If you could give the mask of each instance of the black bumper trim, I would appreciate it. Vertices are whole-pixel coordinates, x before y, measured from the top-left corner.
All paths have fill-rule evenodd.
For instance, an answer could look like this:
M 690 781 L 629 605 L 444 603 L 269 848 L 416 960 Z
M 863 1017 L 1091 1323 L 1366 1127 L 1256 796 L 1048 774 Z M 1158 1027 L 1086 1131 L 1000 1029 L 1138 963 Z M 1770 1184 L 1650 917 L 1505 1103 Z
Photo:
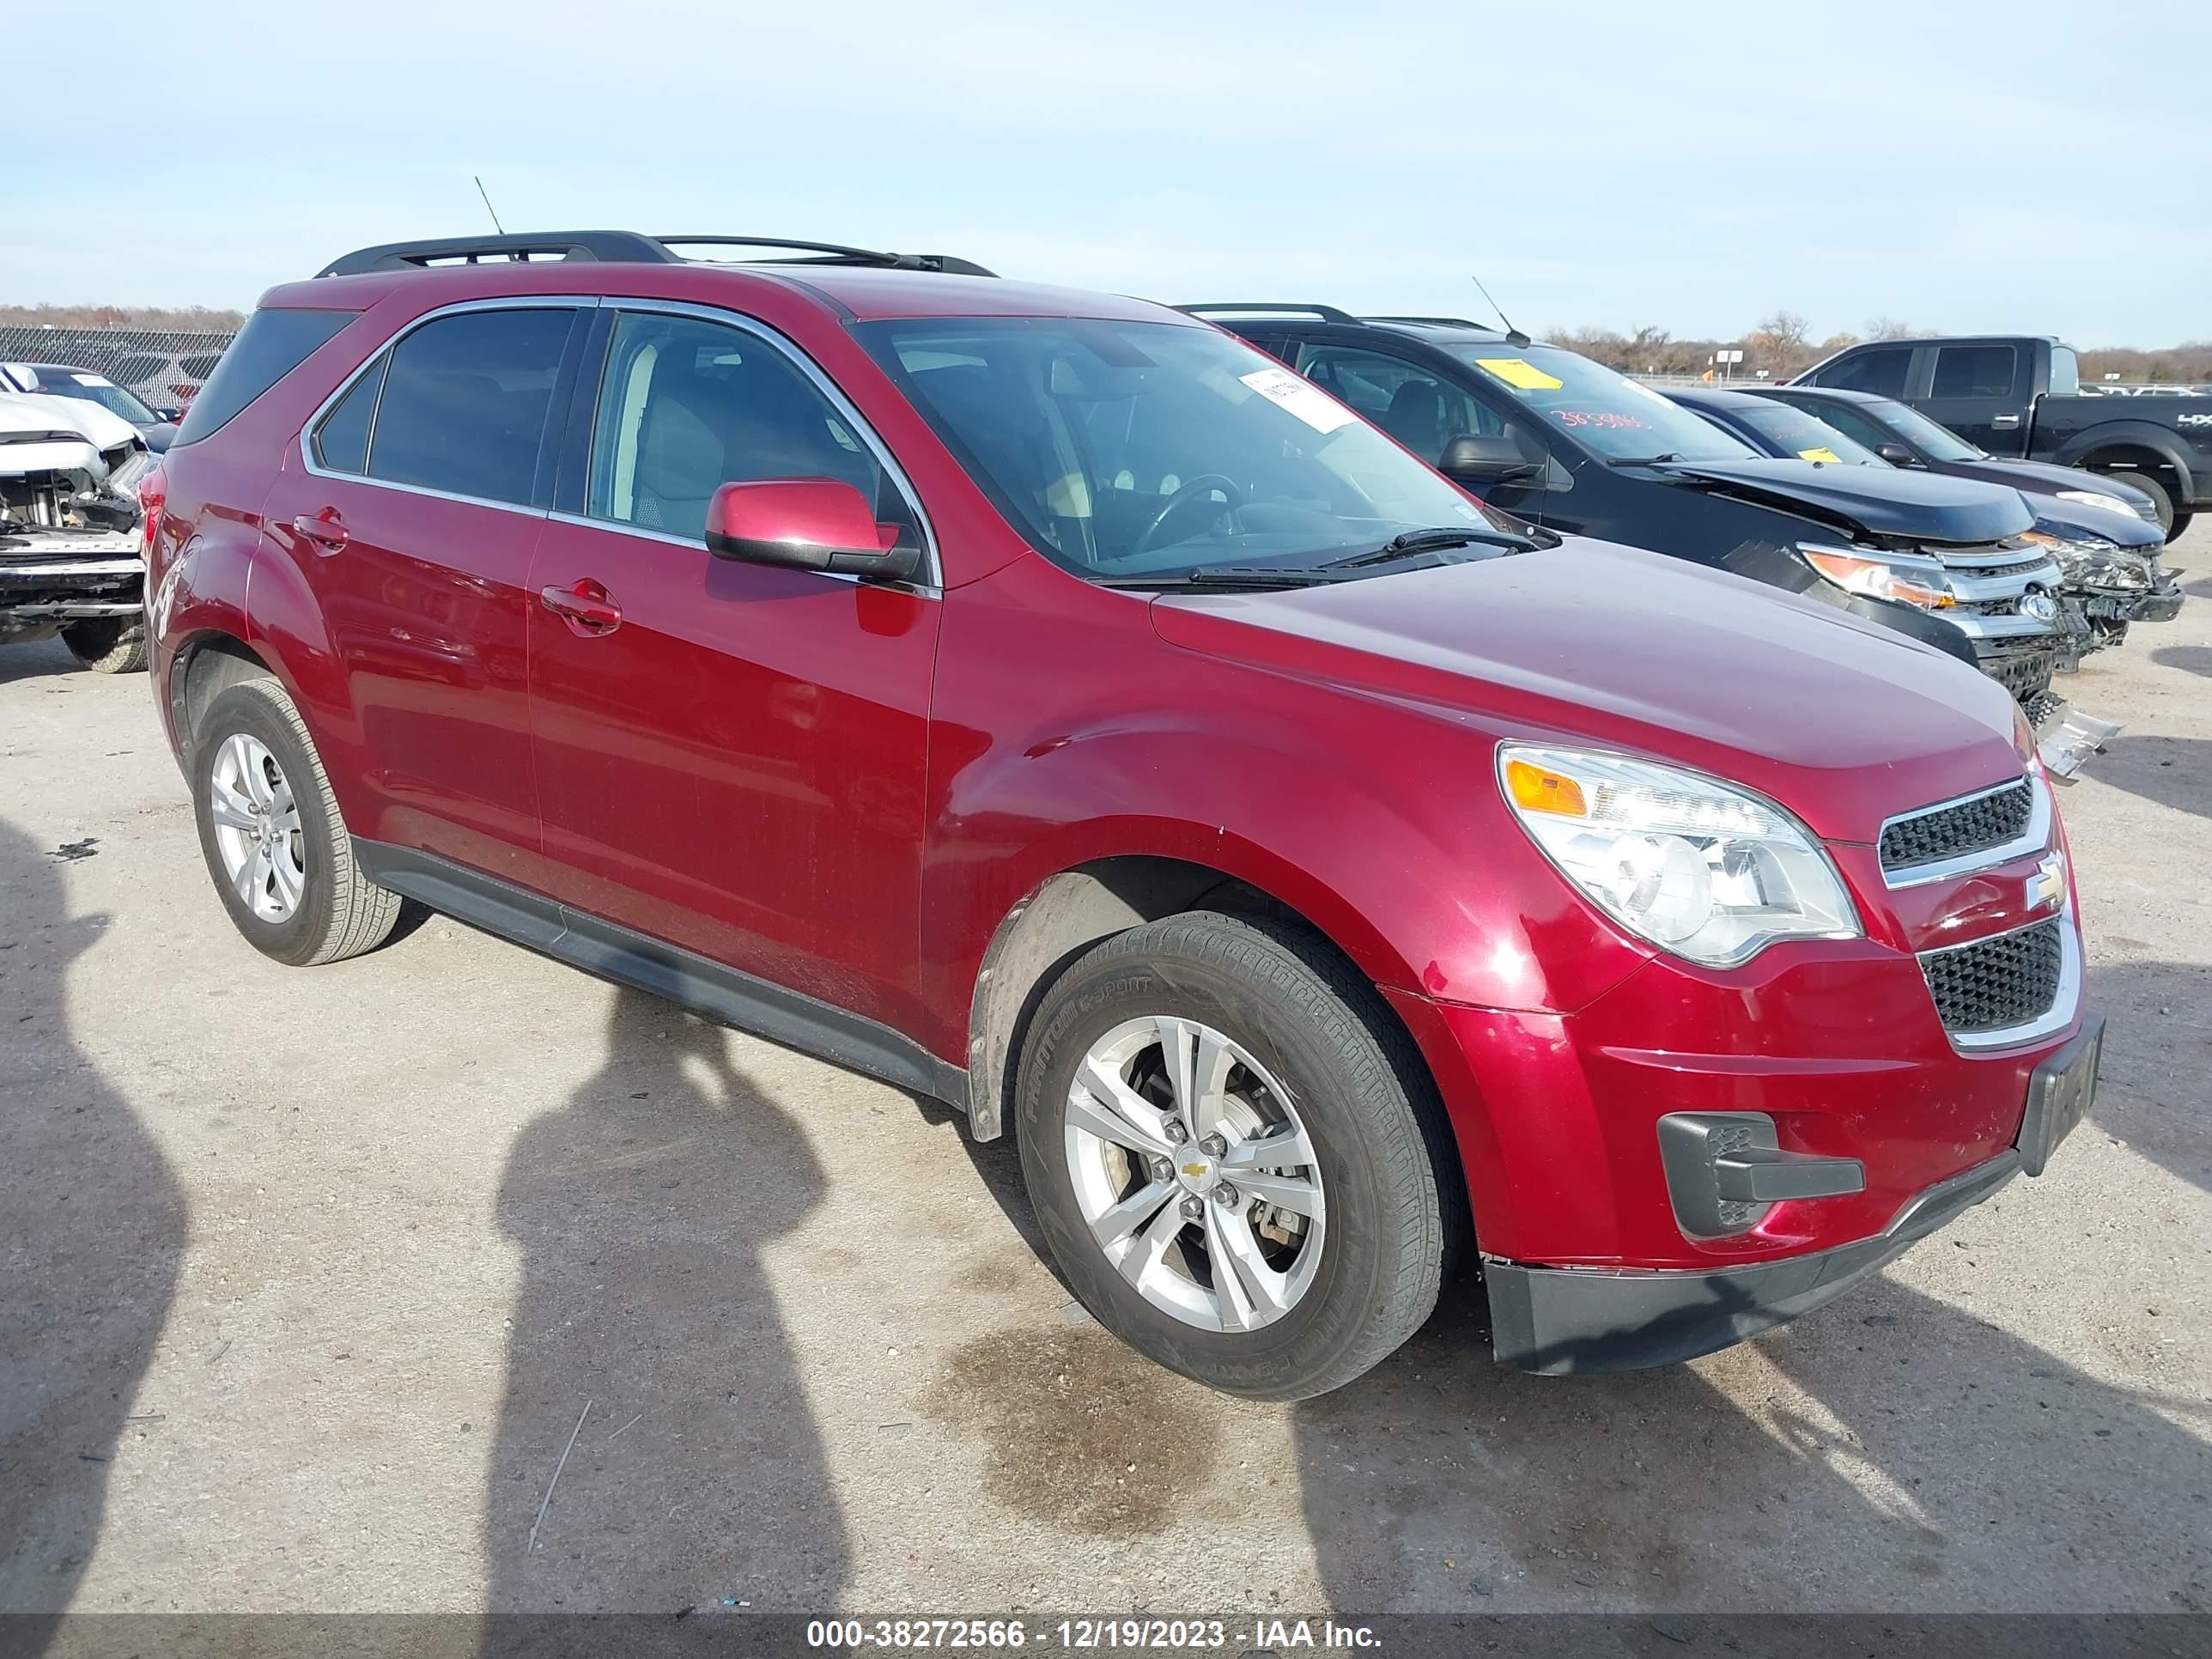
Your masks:
M 1486 1259 L 1495 1359 L 1501 1364 L 1547 1376 L 1642 1370 L 1688 1360 L 1759 1334 L 1825 1304 L 1900 1255 L 1913 1243 L 1997 1191 L 2022 1170 L 2020 1152 L 2009 1148 L 1997 1157 L 1927 1189 L 1906 1202 L 1883 1233 L 1825 1251 L 1710 1272 L 1552 1268 Z

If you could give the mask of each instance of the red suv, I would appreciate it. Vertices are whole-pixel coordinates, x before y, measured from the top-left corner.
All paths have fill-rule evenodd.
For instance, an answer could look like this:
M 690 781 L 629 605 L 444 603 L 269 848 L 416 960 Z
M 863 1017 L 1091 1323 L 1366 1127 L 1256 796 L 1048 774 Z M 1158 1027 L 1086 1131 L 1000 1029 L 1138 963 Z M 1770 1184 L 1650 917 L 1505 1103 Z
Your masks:
M 158 704 L 192 788 L 207 866 L 240 931 L 270 957 L 305 966 L 376 947 L 407 900 L 963 1109 L 979 1139 L 1016 1133 L 1034 1209 L 1068 1283 L 1103 1324 L 1164 1364 L 1234 1394 L 1295 1399 L 1356 1378 L 1420 1326 L 1456 1266 L 1486 1279 L 1498 1359 L 1547 1373 L 1630 1368 L 1698 1355 L 1809 1310 L 2051 1153 L 2094 1089 L 2100 1022 L 2084 1012 L 2075 901 L 2053 795 L 2002 687 L 1893 632 L 1681 561 L 1535 530 L 1486 508 L 1321 391 L 1232 336 L 1161 306 L 999 281 L 961 261 L 779 243 L 749 262 L 683 260 L 662 240 L 600 233 L 370 249 L 267 296 L 183 423 L 155 507 L 148 581 Z

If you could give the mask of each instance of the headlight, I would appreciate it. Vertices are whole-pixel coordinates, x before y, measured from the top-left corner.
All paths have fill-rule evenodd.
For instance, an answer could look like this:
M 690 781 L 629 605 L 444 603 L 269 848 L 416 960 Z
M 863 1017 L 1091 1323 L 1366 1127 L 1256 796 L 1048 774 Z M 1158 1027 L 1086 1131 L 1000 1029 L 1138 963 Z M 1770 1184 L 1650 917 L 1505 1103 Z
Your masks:
M 2130 516 L 2140 516 L 2138 510 L 2118 496 L 2090 490 L 2063 490 L 2057 493 L 2057 499 Z
M 1951 608 L 1956 605 L 1940 561 L 1904 554 L 1886 554 L 1800 543 L 1797 549 L 1814 568 L 1846 591 L 1867 597 L 1898 600 L 1927 609 Z
M 1527 745 L 1504 745 L 1498 757 L 1502 788 L 1516 815 L 1540 849 L 1577 889 L 1623 926 L 1675 955 L 1711 966 L 1738 965 L 1778 939 L 1859 938 L 1863 931 L 1854 908 L 1825 852 L 1791 816 L 1759 797 L 1692 772 L 1623 757 Z

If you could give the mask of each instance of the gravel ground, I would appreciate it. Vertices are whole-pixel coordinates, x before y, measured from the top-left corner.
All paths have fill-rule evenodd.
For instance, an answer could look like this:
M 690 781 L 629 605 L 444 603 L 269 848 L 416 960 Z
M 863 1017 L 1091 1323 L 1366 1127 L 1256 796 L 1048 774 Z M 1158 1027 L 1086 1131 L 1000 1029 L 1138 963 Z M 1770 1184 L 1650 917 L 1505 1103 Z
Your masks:
M 1135 1359 L 1082 1316 L 1036 1257 L 1012 1151 L 968 1146 L 951 1115 L 436 919 L 369 958 L 304 973 L 270 964 L 235 936 L 210 889 L 144 682 L 78 673 L 54 644 L 0 650 L 0 1610 L 1263 1610 L 2212 1609 L 2207 1065 L 2212 1048 L 2212 599 L 2208 580 L 2183 617 L 2093 661 L 2070 694 L 2129 731 L 2064 799 L 2081 876 L 2096 1000 L 2112 1018 L 2100 1106 L 2039 1182 L 2019 1182 L 1839 1304 L 1750 1345 L 1662 1373 L 1548 1381 L 1498 1371 L 1461 1304 L 1367 1381 L 1316 1403 L 1263 1407 L 1220 1399 Z M 2176 561 L 2212 568 L 2212 525 Z

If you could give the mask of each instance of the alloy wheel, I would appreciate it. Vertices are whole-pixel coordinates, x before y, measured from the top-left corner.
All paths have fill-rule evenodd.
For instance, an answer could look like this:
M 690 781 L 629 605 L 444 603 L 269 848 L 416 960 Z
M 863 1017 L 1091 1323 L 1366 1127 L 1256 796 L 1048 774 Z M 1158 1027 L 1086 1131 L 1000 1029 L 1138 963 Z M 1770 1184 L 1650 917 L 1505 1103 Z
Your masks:
M 221 743 L 212 767 L 209 805 L 217 848 L 234 892 L 257 918 L 273 924 L 286 921 L 297 911 L 305 887 L 304 842 L 297 802 L 281 767 L 266 744 L 246 732 L 234 732 Z
M 1186 1323 L 1209 1330 L 1238 1332 L 1263 1328 L 1290 1312 L 1310 1288 L 1320 1263 L 1327 1219 L 1323 1183 L 1313 1146 L 1286 1091 L 1260 1061 L 1228 1036 L 1200 1022 L 1164 1015 L 1123 1021 L 1089 1048 L 1069 1089 L 1065 1129 L 1066 1161 L 1076 1200 L 1097 1247 L 1148 1303 Z

